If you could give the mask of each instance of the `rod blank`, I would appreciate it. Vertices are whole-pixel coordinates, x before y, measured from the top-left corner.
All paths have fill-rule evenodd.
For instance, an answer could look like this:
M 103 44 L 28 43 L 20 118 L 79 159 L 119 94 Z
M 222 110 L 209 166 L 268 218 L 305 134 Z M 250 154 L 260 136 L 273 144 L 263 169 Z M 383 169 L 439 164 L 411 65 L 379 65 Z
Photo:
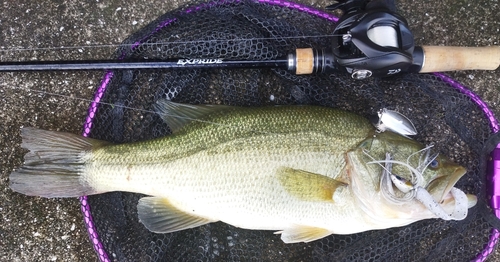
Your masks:
M 75 70 L 107 70 L 130 69 L 197 69 L 220 68 L 287 68 L 289 60 L 285 59 L 266 60 L 262 61 L 241 60 L 205 59 L 184 59 L 158 60 L 144 60 L 140 61 L 126 60 L 97 60 L 75 61 L 37 61 L 15 62 L 6 62 L 0 63 L 0 71 L 8 72 L 17 71 L 52 71 Z
M 220 68 L 278 68 L 287 69 L 298 75 L 303 74 L 330 72 L 338 70 L 333 54 L 319 50 L 308 48 L 298 49 L 293 54 L 289 54 L 286 58 L 273 59 L 269 60 L 225 60 L 220 58 L 210 59 L 205 58 L 195 59 L 144 60 L 137 61 L 127 60 L 98 60 L 76 61 L 37 61 L 15 62 L 6 62 L 0 63 L 0 72 L 13 71 L 51 71 L 74 70 L 108 70 L 131 69 L 197 69 Z

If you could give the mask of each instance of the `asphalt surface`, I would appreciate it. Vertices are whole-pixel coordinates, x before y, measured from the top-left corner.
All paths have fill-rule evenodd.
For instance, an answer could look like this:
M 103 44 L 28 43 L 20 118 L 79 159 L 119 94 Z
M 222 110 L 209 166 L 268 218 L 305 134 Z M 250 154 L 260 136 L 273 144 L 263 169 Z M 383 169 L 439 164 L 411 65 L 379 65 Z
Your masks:
M 24 151 L 20 147 L 20 127 L 26 126 L 80 133 L 90 99 L 103 74 L 102 72 L 50 72 L 32 73 L 0 73 L 0 261 L 97 261 L 97 257 L 88 239 L 77 199 L 46 199 L 25 196 L 12 192 L 8 187 L 8 173 L 22 164 Z M 0 61 L 79 59 L 91 59 L 110 58 L 115 46 L 95 48 L 91 46 L 113 45 L 118 43 L 165 12 L 178 6 L 180 1 L 148 0 L 132 2 L 121 0 L 99 1 L 48 1 L 8 0 L 0 3 Z M 397 1 L 400 14 L 407 18 L 418 45 L 477 46 L 500 45 L 500 5 L 498 0 L 460 1 L 453 0 L 435 1 L 406 1 Z M 469 71 L 449 73 L 457 80 L 473 90 L 500 116 L 500 69 L 493 71 Z M 298 1 L 320 9 L 331 3 L 323 0 Z M 500 255 L 496 252 L 492 261 L 498 261 Z M 14 49 L 24 49 L 24 51 L 5 51 Z M 49 49 L 56 47 L 74 47 L 79 48 L 65 48 Z

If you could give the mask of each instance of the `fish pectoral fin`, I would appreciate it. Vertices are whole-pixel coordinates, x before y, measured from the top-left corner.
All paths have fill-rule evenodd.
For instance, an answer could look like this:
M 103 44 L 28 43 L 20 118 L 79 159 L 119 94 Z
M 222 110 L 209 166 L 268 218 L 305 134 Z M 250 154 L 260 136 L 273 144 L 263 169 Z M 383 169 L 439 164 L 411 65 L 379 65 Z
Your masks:
M 171 205 L 167 199 L 159 197 L 144 197 L 140 199 L 137 207 L 139 219 L 144 225 L 149 230 L 156 233 L 168 233 L 182 230 L 196 227 L 213 222 L 216 222 L 202 217 L 194 216 L 178 209 Z
M 332 234 L 330 231 L 322 228 L 313 227 L 305 226 L 295 226 L 281 231 L 275 232 L 275 234 L 281 234 L 281 238 L 284 243 L 290 243 L 309 242 L 317 240 L 325 237 Z
M 309 201 L 334 201 L 333 196 L 338 187 L 342 187 L 347 186 L 347 184 L 329 177 L 322 175 L 292 168 L 283 167 L 278 170 L 278 177 L 284 189 L 292 195 L 302 200 Z
M 231 106 L 219 105 L 195 105 L 176 103 L 166 99 L 161 99 L 156 102 L 154 107 L 156 112 L 168 125 L 174 134 L 178 131 L 184 126 L 190 122 L 198 120 L 211 113 L 226 109 L 233 108 Z

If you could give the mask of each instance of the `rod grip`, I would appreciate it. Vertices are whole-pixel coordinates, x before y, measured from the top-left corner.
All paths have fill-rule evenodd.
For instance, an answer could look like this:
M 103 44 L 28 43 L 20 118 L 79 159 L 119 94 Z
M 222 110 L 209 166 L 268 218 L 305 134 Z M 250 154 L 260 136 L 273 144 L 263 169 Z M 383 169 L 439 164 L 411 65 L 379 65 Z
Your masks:
M 312 48 L 298 48 L 300 49 L 296 49 L 296 72 L 294 72 L 298 75 L 307 74 L 312 74 L 314 69 L 314 53 Z
M 422 46 L 424 54 L 424 63 L 419 73 L 437 72 L 463 70 L 494 70 L 498 68 L 500 64 L 500 46 L 480 47 L 465 47 L 431 46 Z

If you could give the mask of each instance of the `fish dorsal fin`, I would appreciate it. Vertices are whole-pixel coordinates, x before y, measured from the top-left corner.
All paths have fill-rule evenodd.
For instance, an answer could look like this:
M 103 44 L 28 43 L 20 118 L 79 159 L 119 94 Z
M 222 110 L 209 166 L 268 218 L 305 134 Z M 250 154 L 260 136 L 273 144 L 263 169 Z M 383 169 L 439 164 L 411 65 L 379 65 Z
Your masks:
M 276 234 L 281 234 L 281 238 L 284 243 L 290 243 L 309 242 L 320 239 L 332 234 L 333 233 L 326 229 L 314 227 L 304 226 L 297 225 L 293 227 L 280 231 L 274 233 Z
M 187 124 L 193 121 L 201 119 L 205 116 L 214 112 L 232 108 L 234 108 L 230 106 L 220 105 L 195 105 L 176 103 L 166 99 L 161 99 L 157 101 L 154 107 L 157 114 L 159 114 L 164 121 L 168 124 L 173 133 L 175 133 Z
M 329 177 L 322 175 L 301 170 L 285 167 L 278 169 L 278 177 L 284 189 L 292 195 L 302 200 L 309 201 L 334 201 L 333 196 L 337 188 L 341 186 L 346 186 L 347 184 Z
M 170 203 L 167 199 L 159 197 L 145 197 L 140 199 L 137 207 L 139 219 L 145 226 L 149 230 L 156 233 L 168 233 L 182 230 L 196 227 L 213 222 L 216 222 L 204 218 L 191 215 L 179 210 L 170 204 Z

